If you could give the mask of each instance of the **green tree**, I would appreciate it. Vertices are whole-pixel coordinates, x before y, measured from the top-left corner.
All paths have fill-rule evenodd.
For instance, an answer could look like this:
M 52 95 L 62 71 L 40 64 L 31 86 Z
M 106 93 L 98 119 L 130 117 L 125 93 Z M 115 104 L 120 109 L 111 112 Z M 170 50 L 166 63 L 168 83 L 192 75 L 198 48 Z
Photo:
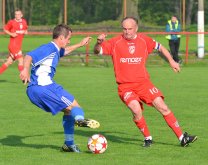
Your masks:
M 119 20 L 123 17 L 123 13 L 122 9 L 123 5 L 123 0 L 67 0 L 67 13 L 68 23 L 73 24 L 94 23 L 109 20 Z M 54 25 L 63 22 L 64 8 L 64 0 L 5 0 L 6 4 L 6 21 L 13 18 L 15 9 L 18 8 L 22 9 L 24 16 L 28 22 L 29 25 Z M 177 15 L 180 21 L 182 17 L 182 0 L 126 0 L 127 4 L 127 16 L 134 16 L 140 19 L 140 23 L 144 24 L 159 25 L 164 25 L 170 17 L 172 15 Z M 197 20 L 198 0 L 186 0 L 186 24 L 196 24 Z M 208 1 L 204 0 L 205 22 L 208 22 L 208 17 L 206 17 L 206 11 L 208 11 Z
M 85 23 L 89 23 L 98 22 L 105 20 L 116 20 L 120 14 L 121 10 L 122 2 L 117 0 L 75 0 L 71 0 L 69 1 L 68 10 L 68 21 L 73 24 Z

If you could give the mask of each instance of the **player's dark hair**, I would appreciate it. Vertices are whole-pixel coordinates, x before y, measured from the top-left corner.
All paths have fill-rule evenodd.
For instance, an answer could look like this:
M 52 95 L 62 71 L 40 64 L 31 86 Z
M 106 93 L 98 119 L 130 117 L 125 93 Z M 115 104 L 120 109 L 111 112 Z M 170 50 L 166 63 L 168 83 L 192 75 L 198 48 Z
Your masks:
M 21 12 L 23 14 L 22 10 L 18 8 L 17 7 L 14 11 L 14 15 L 16 12 Z
M 121 24 L 125 21 L 125 20 L 130 19 L 134 20 L 137 25 L 138 25 L 138 19 L 134 17 L 128 16 L 130 17 L 126 17 L 122 19 Z
M 64 24 L 60 24 L 56 26 L 53 30 L 53 39 L 57 39 L 60 35 L 62 35 L 66 38 L 69 34 L 69 32 L 72 32 L 72 30 L 68 25 Z
M 22 10 L 18 8 L 17 8 L 14 10 L 15 12 L 18 11 L 22 12 Z

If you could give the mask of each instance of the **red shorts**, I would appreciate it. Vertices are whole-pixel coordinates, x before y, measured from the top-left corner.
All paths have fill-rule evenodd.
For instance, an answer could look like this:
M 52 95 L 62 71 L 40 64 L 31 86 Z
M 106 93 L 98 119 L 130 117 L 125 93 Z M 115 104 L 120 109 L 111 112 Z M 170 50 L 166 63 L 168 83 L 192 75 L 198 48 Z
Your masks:
M 161 91 L 155 87 L 149 79 L 145 79 L 138 83 L 131 83 L 119 84 L 118 87 L 118 93 L 121 100 L 127 105 L 133 100 L 138 100 L 143 110 L 143 108 L 142 102 L 150 106 L 152 106 L 152 104 L 153 100 L 157 97 L 162 97 L 164 100 L 164 97 Z
M 17 52 L 19 53 L 14 53 L 10 52 L 9 55 L 14 61 L 24 56 L 22 56 L 22 51 Z
M 10 43 L 8 47 L 9 51 L 9 56 L 14 60 L 16 60 L 22 57 L 22 54 L 20 42 L 19 42 L 15 44 L 15 42 L 11 42 L 13 43 Z

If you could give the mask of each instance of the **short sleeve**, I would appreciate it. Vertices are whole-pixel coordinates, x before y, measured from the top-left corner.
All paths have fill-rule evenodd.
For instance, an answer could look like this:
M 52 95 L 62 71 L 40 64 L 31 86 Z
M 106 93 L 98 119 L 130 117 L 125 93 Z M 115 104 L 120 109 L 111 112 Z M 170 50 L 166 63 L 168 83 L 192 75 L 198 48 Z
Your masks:
M 11 30 L 12 26 L 12 20 L 8 21 L 8 22 L 4 27 L 5 30 Z
M 60 57 L 63 57 L 65 52 L 65 49 L 61 48 L 60 51 Z
M 160 43 L 159 43 L 151 38 L 151 37 L 144 35 L 142 35 L 142 38 L 146 41 L 148 53 L 152 53 L 153 50 L 159 50 L 160 46 Z

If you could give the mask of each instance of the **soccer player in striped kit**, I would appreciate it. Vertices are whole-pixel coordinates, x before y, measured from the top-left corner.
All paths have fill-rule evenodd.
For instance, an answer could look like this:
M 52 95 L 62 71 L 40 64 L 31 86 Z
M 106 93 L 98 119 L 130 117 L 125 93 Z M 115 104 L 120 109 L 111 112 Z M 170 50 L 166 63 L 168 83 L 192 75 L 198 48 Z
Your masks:
M 72 94 L 68 92 L 60 85 L 56 83 L 53 79 L 56 72 L 56 68 L 60 59 L 74 50 L 78 48 L 86 45 L 90 42 L 91 38 L 89 37 L 84 38 L 80 43 L 71 46 L 67 46 L 70 42 L 72 31 L 70 27 L 64 24 L 60 24 L 55 27 L 53 31 L 53 39 L 50 43 L 45 44 L 30 52 L 25 56 L 24 63 L 24 68 L 20 74 L 20 78 L 25 84 L 29 82 L 27 89 L 27 94 L 31 102 L 41 109 L 54 115 L 62 111 L 64 114 L 62 119 L 64 131 L 65 139 L 64 144 L 61 149 L 66 152 L 75 152 L 79 154 L 80 150 L 74 142 L 74 125 L 82 127 L 97 128 L 101 125 L 95 120 L 89 119 L 85 119 L 84 112 L 82 108 L 78 103 Z M 31 76 L 29 72 L 31 63 L 32 63 Z M 66 75 L 71 76 L 73 80 L 73 75 Z
M 174 61 L 171 55 L 167 50 L 167 49 L 160 44 L 149 37 L 140 33 L 137 33 L 138 27 L 138 20 L 133 17 L 127 17 L 122 20 L 121 25 L 122 23 L 123 34 L 112 38 L 108 40 L 105 40 L 106 36 L 105 34 L 100 34 L 97 39 L 97 42 L 94 48 L 95 55 L 96 54 L 111 55 L 113 62 L 116 81 L 118 85 L 118 93 L 121 99 L 127 106 L 131 111 L 133 115 L 133 121 L 144 136 L 144 142 L 143 146 L 147 147 L 151 146 L 152 142 L 152 137 L 149 130 L 144 117 L 142 113 L 143 109 L 143 103 L 152 106 L 161 113 L 168 126 L 170 127 L 177 137 L 182 147 L 189 145 L 189 143 L 194 142 L 197 138 L 197 136 L 192 136 L 187 133 L 183 133 L 180 127 L 176 118 L 173 113 L 169 108 L 164 101 L 164 97 L 162 93 L 150 80 L 150 78 L 145 66 L 148 56 L 154 49 L 159 51 L 166 57 L 169 62 L 171 68 L 176 72 L 180 72 L 180 67 L 178 63 Z

